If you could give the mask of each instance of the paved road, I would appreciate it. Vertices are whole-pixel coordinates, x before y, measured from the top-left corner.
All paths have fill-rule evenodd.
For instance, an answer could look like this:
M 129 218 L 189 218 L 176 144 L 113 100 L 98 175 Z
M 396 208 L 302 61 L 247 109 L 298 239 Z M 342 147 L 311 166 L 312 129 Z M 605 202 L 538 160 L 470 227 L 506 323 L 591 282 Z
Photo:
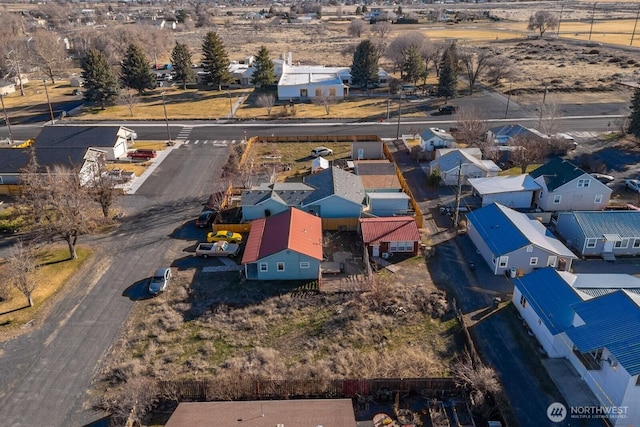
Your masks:
M 90 410 L 87 392 L 105 354 L 116 338 L 133 305 L 129 298 L 123 297 L 123 291 L 135 282 L 145 279 L 157 267 L 170 264 L 183 255 L 182 249 L 197 240 L 198 234 L 190 222 L 199 211 L 206 195 L 223 187 L 218 174 L 226 160 L 227 152 L 223 147 L 207 150 L 182 147 L 173 150 L 135 194 L 122 198 L 122 208 L 126 213 L 121 228 L 111 235 L 80 239 L 80 244 L 89 244 L 97 251 L 83 270 L 68 287 L 66 293 L 45 321 L 31 332 L 8 342 L 0 344 L 0 413 L 2 426 L 38 426 L 57 427 L 80 426 L 99 419 L 101 415 Z

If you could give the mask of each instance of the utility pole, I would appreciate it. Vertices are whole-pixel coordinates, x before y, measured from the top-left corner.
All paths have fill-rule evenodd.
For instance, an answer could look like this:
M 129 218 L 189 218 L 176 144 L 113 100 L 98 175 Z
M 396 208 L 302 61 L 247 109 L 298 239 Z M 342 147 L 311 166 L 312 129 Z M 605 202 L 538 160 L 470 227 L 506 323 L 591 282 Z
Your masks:
M 166 109 L 165 94 L 164 90 L 161 94 L 162 98 L 163 107 L 167 132 L 168 140 L 169 145 L 173 145 L 173 143 L 171 137 L 170 129 L 169 125 L 167 111 Z
M 561 6 L 561 12 L 560 10 L 558 25 L 557 32 L 556 36 L 559 37 L 560 30 L 560 26 L 562 21 L 562 16 L 564 5 L 564 3 L 562 3 Z
M 457 174 L 457 178 L 456 201 L 455 205 L 454 224 L 454 228 L 458 228 L 459 216 L 459 211 L 461 200 L 462 175 L 462 170 L 461 172 L 462 164 L 462 159 L 460 159 L 459 162 Z
M 507 118 L 509 109 L 510 99 L 512 87 L 512 83 L 510 83 L 510 87 L 509 89 L 507 101 L 505 115 L 505 119 Z
M 0 102 L 1 102 L 5 120 L 9 134 L 10 144 L 13 145 L 14 141 L 7 112 L 5 106 L 4 102 L 4 98 L 5 94 L 0 94 Z
M 233 112 L 233 108 L 231 94 L 229 90 L 227 90 L 227 92 L 229 100 L 229 105 L 230 109 L 229 118 L 232 119 L 234 115 Z
M 52 107 L 49 96 L 46 82 L 46 78 L 44 78 L 43 81 L 45 92 L 49 109 L 51 121 L 51 124 L 54 125 L 55 123 L 54 113 Z
M 398 106 L 398 113 L 397 128 L 396 139 L 397 141 L 400 137 L 400 131 L 401 111 L 401 106 L 402 96 L 402 92 L 401 90 Z
M 640 7 L 639 5 L 637 12 L 633 30 L 630 43 L 630 46 L 632 46 L 637 26 L 639 15 L 640 17 Z
M 590 29 L 589 36 L 589 41 L 591 41 L 593 25 L 594 23 L 595 10 L 596 8 L 597 2 L 594 2 L 592 13 Z
M 541 124 L 543 116 L 544 106 L 545 108 L 545 102 L 547 94 L 547 84 L 545 84 L 544 92 L 542 101 L 540 109 L 540 112 L 538 126 L 538 131 L 541 127 Z

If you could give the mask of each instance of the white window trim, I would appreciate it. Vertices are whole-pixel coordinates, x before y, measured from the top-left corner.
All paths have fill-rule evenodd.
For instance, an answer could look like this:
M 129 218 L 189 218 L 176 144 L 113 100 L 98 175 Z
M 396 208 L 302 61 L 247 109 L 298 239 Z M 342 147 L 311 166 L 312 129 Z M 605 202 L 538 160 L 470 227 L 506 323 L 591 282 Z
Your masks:
M 285 263 L 283 262 L 277 262 L 276 265 L 276 271 L 280 272 L 284 272 L 285 270 Z
M 300 262 L 300 268 L 303 269 L 310 268 L 310 262 Z
M 616 241 L 614 244 L 614 248 L 619 249 L 623 249 L 628 248 L 629 243 L 629 239 L 628 238 L 624 238 L 620 241 Z
M 508 256 L 501 256 L 499 259 L 499 266 L 500 268 L 504 268 L 508 266 L 508 262 L 509 258 Z
M 601 194 L 596 194 L 594 198 L 594 204 L 598 204 L 602 203 L 603 197 L 603 195 Z
M 538 264 L 538 257 L 531 257 L 530 260 L 530 265 L 533 266 L 539 265 Z
M 636 238 L 635 240 L 634 238 L 633 248 L 640 248 L 640 239 Z
M 526 252 L 530 253 L 533 252 L 533 245 L 528 245 L 526 249 Z
M 588 248 L 595 248 L 597 245 L 597 239 L 593 238 L 587 238 L 586 241 L 585 247 Z
M 268 272 L 268 263 L 264 262 L 261 262 L 259 265 L 260 272 Z
M 553 200 L 553 204 L 560 204 L 562 199 L 562 195 L 554 195 Z
M 591 180 L 587 178 L 582 178 L 577 180 L 577 187 L 580 188 L 589 188 Z

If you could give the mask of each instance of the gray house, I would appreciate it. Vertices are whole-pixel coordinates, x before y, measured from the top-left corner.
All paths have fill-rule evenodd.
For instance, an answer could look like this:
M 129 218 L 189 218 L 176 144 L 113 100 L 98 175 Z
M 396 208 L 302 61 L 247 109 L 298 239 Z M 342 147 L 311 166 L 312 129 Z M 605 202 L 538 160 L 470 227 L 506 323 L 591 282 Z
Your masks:
M 307 212 L 320 216 L 322 218 L 359 218 L 363 209 L 363 204 L 365 197 L 365 191 L 360 177 L 336 167 L 331 168 L 315 174 L 305 177 L 304 183 L 315 188 L 315 191 L 308 195 L 303 201 L 301 208 Z
M 577 257 L 548 231 L 538 220 L 528 218 L 525 214 L 520 213 L 499 204 L 495 203 L 472 212 L 467 215 L 469 236 L 490 268 L 496 275 L 508 272 L 513 277 L 527 273 L 539 268 L 552 267 L 562 271 L 570 270 L 572 262 Z
M 351 143 L 351 159 L 356 160 L 376 160 L 385 159 L 383 148 L 383 141 L 379 140 L 369 140 L 355 141 Z
M 545 211 L 600 210 L 605 209 L 609 202 L 612 190 L 589 174 L 568 161 L 561 158 L 554 158 L 530 173 L 534 180 L 541 188 L 535 203 L 541 209 Z
M 270 217 L 254 220 L 246 243 L 242 261 L 246 278 L 252 280 L 293 280 L 318 279 L 320 271 L 320 264 L 323 258 L 322 245 L 322 220 L 318 217 L 295 208 L 291 208 L 286 211 Z
M 630 210 L 626 211 L 586 211 L 564 212 L 558 214 L 557 223 L 557 232 L 569 247 L 573 249 L 582 256 L 601 256 L 607 260 L 615 260 L 615 256 L 635 256 L 640 255 L 640 211 Z
M 241 195 L 242 217 L 243 222 L 251 221 L 256 219 L 278 214 L 287 210 L 292 206 L 300 207 L 307 196 L 315 191 L 315 188 L 305 184 L 296 182 L 288 183 L 277 182 L 272 184 L 268 183 L 264 183 L 258 186 L 255 186 L 248 190 L 244 190 Z
M 438 174 L 444 185 L 456 185 L 459 183 L 465 184 L 468 178 L 475 178 L 497 176 L 501 169 L 491 160 L 483 160 L 475 154 L 475 149 L 446 149 L 438 150 L 436 157 L 429 165 L 430 170 L 430 174 Z
M 409 208 L 409 203 L 410 197 L 403 192 L 396 192 L 392 193 L 388 192 L 377 192 L 367 193 L 366 196 L 366 207 L 365 211 L 373 215 L 380 217 L 399 215 L 407 215 Z
M 534 181 L 532 177 L 526 174 L 521 175 L 508 175 L 479 178 L 472 178 L 468 180 L 473 189 L 473 193 L 481 198 L 483 207 L 494 203 L 498 203 L 511 208 L 531 208 L 536 192 L 542 188 Z
M 429 128 L 420 135 L 421 139 L 420 145 L 423 151 L 433 151 L 439 148 L 451 148 L 455 147 L 456 143 L 455 138 L 449 133 L 443 129 L 437 128 Z

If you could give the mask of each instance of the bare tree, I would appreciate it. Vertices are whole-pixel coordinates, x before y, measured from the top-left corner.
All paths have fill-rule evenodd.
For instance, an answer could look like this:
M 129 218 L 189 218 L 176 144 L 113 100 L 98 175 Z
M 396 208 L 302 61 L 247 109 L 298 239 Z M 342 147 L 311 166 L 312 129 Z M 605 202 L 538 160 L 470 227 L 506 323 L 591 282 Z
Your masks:
M 267 112 L 267 115 L 271 115 L 271 113 L 272 109 L 275 104 L 275 96 L 272 94 L 260 94 L 256 100 L 256 104 L 261 107 L 265 108 Z
M 321 93 L 317 94 L 312 100 L 314 104 L 324 107 L 326 114 L 329 115 L 330 113 L 331 106 L 337 102 L 336 96 L 330 95 L 327 89 L 323 89 Z
M 498 86 L 503 79 L 514 80 L 519 74 L 519 73 L 513 62 L 509 58 L 504 55 L 495 55 L 487 60 L 486 65 L 486 74 L 491 84 Z
M 44 236 L 55 237 L 60 237 L 67 243 L 71 260 L 77 258 L 76 247 L 78 237 L 94 228 L 94 222 L 89 214 L 92 198 L 83 184 L 80 171 L 56 165 L 43 171 L 38 170 L 37 165 L 27 167 L 21 177 L 21 184 L 24 189 L 22 195 L 25 202 L 34 208 L 33 212 L 34 220 L 38 222 Z
M 141 375 L 130 378 L 125 382 L 121 383 L 115 391 L 110 391 L 102 396 L 98 405 L 101 409 L 110 414 L 109 426 L 127 426 L 140 425 L 144 416 L 155 406 L 158 401 L 159 395 L 158 383 L 155 379 Z
M 66 60 L 65 48 L 60 36 L 54 32 L 46 30 L 39 30 L 34 34 L 32 43 L 35 63 L 49 78 L 54 85 L 56 83 L 55 78 L 60 75 L 65 68 Z
M 533 31 L 539 31 L 539 37 L 543 37 L 546 31 L 556 29 L 559 23 L 559 18 L 550 12 L 546 10 L 542 10 L 536 12 L 530 16 L 528 25 L 527 29 Z
M 491 52 L 487 49 L 480 49 L 467 48 L 459 50 L 458 54 L 458 58 L 462 67 L 464 70 L 469 83 L 469 95 L 473 94 L 473 88 L 478 78 L 485 70 L 489 61 L 492 56 Z
M 86 185 L 90 196 L 100 205 L 104 218 L 108 218 L 110 209 L 116 199 L 118 194 L 115 187 L 118 182 L 118 177 L 107 172 L 106 165 L 106 159 L 104 153 L 100 153 L 96 152 L 94 161 L 90 164 L 91 172 L 91 177 L 89 181 Z
M 453 364 L 452 369 L 452 375 L 457 386 L 465 389 L 470 392 L 470 397 L 476 408 L 488 405 L 486 398 L 490 394 L 494 394 L 501 391 L 501 386 L 497 375 L 494 369 L 485 365 L 479 360 L 474 360 L 466 351 L 458 361 Z
M 371 26 L 371 31 L 373 35 L 382 40 L 386 41 L 389 37 L 393 30 L 393 26 L 390 22 L 386 21 L 380 21 Z
M 554 102 L 546 101 L 541 107 L 539 119 L 539 131 L 548 136 L 552 136 L 558 133 L 561 127 L 562 123 L 560 119 L 558 119 L 559 115 L 559 110 L 558 105 Z
M 428 40 L 424 34 L 418 31 L 409 31 L 398 36 L 390 43 L 386 50 L 385 56 L 392 61 L 394 65 L 394 69 L 400 69 L 402 78 L 402 69 L 412 49 L 418 50 L 424 59 L 424 54 Z
M 11 254 L 6 263 L 6 277 L 4 278 L 10 286 L 15 288 L 21 292 L 27 299 L 29 307 L 33 306 L 32 295 L 38 284 L 38 280 L 36 275 L 36 271 L 38 266 L 35 247 L 26 245 L 22 240 L 19 240 L 12 249 Z
M 347 32 L 349 36 L 360 38 L 363 34 L 365 32 L 365 28 L 366 24 L 363 20 L 359 19 L 355 19 L 350 22 L 350 23 L 347 29 Z
M 29 53 L 26 41 L 21 37 L 14 36 L 4 41 L 4 51 L 3 51 L 5 62 L 8 68 L 9 74 L 16 77 L 18 81 L 21 96 L 25 96 L 24 89 L 23 74 L 27 64 L 28 64 Z
M 135 90 L 121 91 L 118 98 L 121 105 L 126 105 L 130 112 L 130 117 L 134 117 L 134 107 L 138 104 L 140 99 Z
M 551 148 L 549 143 L 546 139 L 533 135 L 516 135 L 508 144 L 510 148 L 509 155 L 510 161 L 516 166 L 520 167 L 523 174 L 526 173 L 527 168 L 529 165 L 542 162 L 549 154 Z
M 475 146 L 482 147 L 487 138 L 486 137 L 488 129 L 486 120 L 477 109 L 470 105 L 462 105 L 458 111 L 456 124 L 457 130 L 455 136 L 457 142 L 461 142 L 471 146 Z

